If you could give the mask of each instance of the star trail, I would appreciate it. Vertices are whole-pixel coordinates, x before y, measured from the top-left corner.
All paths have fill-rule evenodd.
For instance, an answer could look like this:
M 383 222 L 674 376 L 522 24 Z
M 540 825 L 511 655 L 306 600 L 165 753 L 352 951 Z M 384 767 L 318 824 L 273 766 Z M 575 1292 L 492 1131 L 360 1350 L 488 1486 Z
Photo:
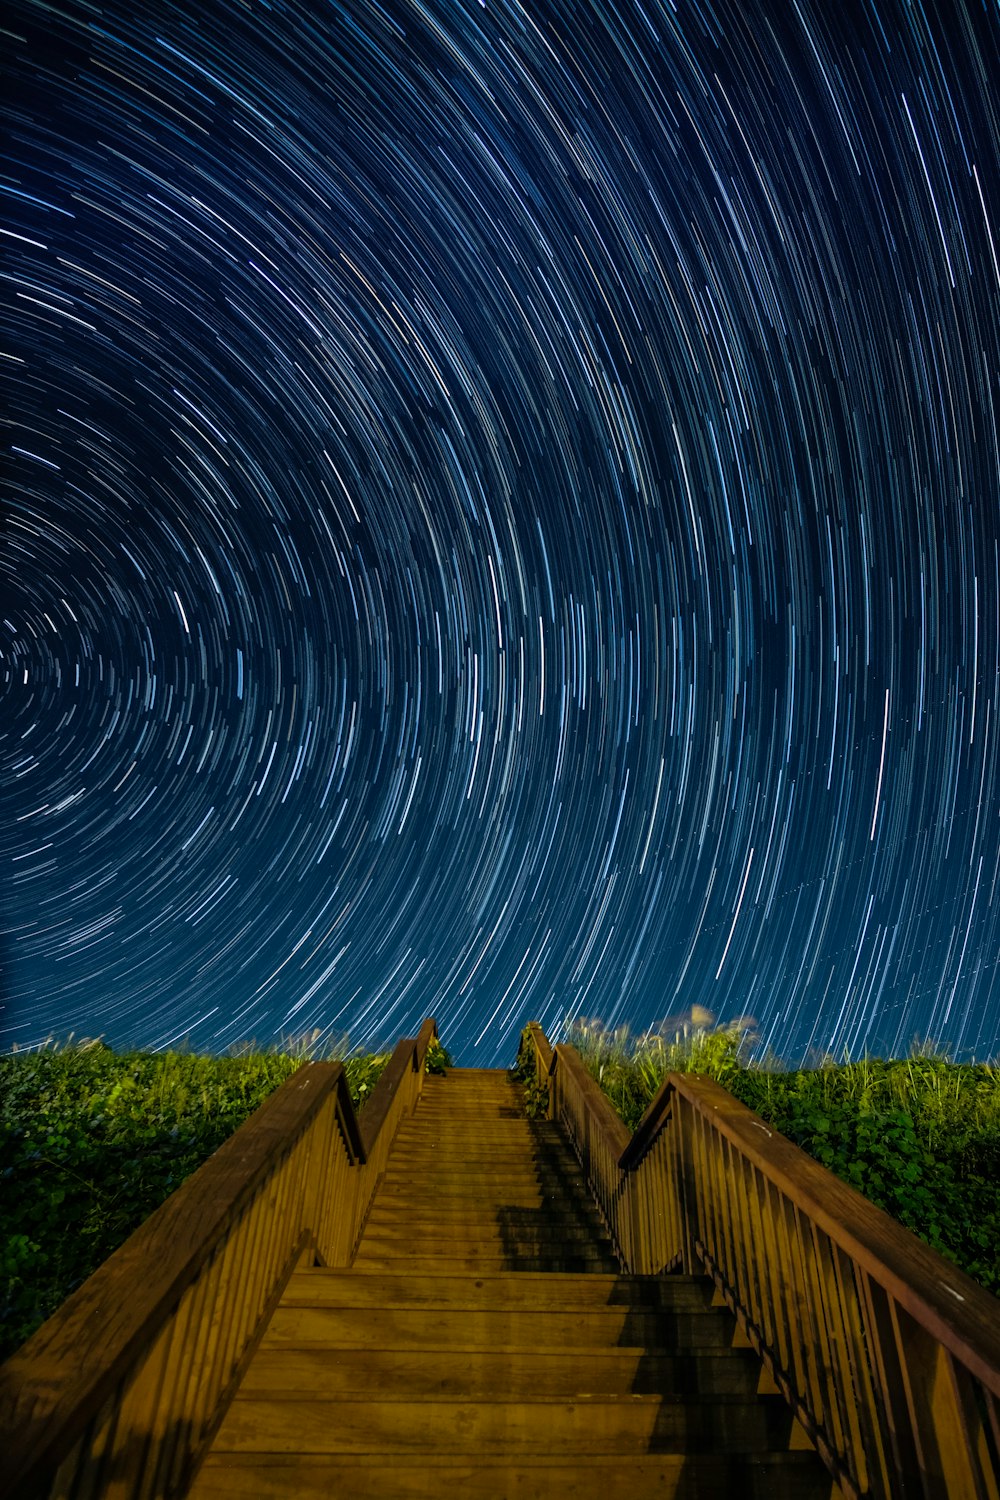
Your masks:
M 510 1062 L 522 1024 L 594 1016 L 638 1030 L 697 1005 L 758 1021 L 762 1044 L 793 1060 L 812 1050 L 900 1052 L 925 1035 L 982 1058 L 1000 1050 L 1000 456 L 996 404 L 1000 367 L 1000 29 L 994 3 L 755 3 L 273 0 L 14 3 L 3 18 L 3 528 L 0 587 L 3 1046 L 81 1033 L 145 1047 L 346 1034 L 359 1047 L 393 1041 L 433 1013 L 452 1052 L 469 1065 Z

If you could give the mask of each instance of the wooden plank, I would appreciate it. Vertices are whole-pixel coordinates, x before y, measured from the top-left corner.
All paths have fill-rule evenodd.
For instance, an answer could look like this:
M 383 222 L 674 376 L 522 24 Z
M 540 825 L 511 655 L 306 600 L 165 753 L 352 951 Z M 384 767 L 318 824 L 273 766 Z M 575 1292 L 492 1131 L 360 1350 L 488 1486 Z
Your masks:
M 446 1397 L 411 1400 L 290 1399 L 274 1402 L 239 1396 L 230 1408 L 212 1447 L 216 1456 L 227 1452 L 340 1453 L 375 1452 L 401 1448 L 426 1455 L 428 1433 L 447 1433 L 449 1451 L 479 1455 L 545 1453 L 569 1449 L 575 1458 L 590 1453 L 632 1455 L 637 1445 L 647 1452 L 699 1452 L 724 1444 L 738 1450 L 766 1451 L 784 1425 L 790 1433 L 791 1415 L 779 1399 L 715 1395 L 711 1401 L 675 1396 L 581 1397 L 568 1402 L 558 1397 L 512 1400 L 494 1397 L 477 1402 Z
M 353 1266 L 366 1272 L 381 1271 L 395 1271 L 408 1264 L 418 1274 L 434 1272 L 444 1277 L 457 1273 L 475 1272 L 480 1274 L 496 1272 L 571 1274 L 593 1271 L 604 1273 L 613 1271 L 617 1266 L 614 1256 L 533 1255 L 512 1257 L 501 1255 L 463 1255 L 447 1256 L 398 1253 L 390 1256 L 359 1251 Z
M 326 1399 L 372 1396 L 405 1391 L 409 1400 L 434 1395 L 477 1398 L 501 1392 L 530 1391 L 533 1396 L 615 1394 L 755 1395 L 760 1369 L 759 1361 L 751 1351 L 720 1350 L 696 1355 L 657 1351 L 651 1347 L 575 1348 L 570 1359 L 560 1350 L 497 1346 L 489 1349 L 425 1343 L 418 1348 L 344 1349 L 333 1353 L 324 1349 L 259 1350 L 240 1386 L 240 1395 L 270 1400 L 321 1393 Z
M 283 1305 L 315 1305 L 334 1304 L 363 1308 L 382 1305 L 422 1305 L 472 1307 L 494 1303 L 505 1307 L 576 1308 L 584 1305 L 642 1307 L 690 1305 L 698 1307 L 710 1305 L 712 1285 L 708 1277 L 635 1277 L 594 1273 L 553 1277 L 549 1274 L 516 1272 L 445 1277 L 401 1271 L 393 1273 L 368 1273 L 355 1270 L 337 1271 L 317 1269 L 296 1272 L 291 1278 L 282 1297 Z
M 732 1335 L 728 1320 L 707 1309 L 580 1308 L 539 1313 L 530 1309 L 474 1307 L 442 1309 L 434 1313 L 434 1337 L 466 1344 L 535 1346 L 542 1335 L 552 1348 L 647 1343 L 663 1348 L 723 1348 Z M 331 1347 L 388 1347 L 418 1346 L 428 1336 L 428 1311 L 418 1307 L 370 1308 L 361 1317 L 351 1308 L 280 1305 L 273 1316 L 260 1346 L 270 1349 L 323 1345 Z
M 551 1458 L 469 1461 L 467 1456 L 448 1453 L 439 1441 L 435 1444 L 431 1475 L 409 1455 L 347 1455 L 294 1460 L 272 1455 L 235 1459 L 230 1455 L 206 1461 L 188 1500 L 331 1500 L 384 1500 L 388 1493 L 396 1500 L 426 1500 L 430 1493 L 457 1495 L 470 1500 L 550 1500 L 556 1496 L 571 1496 L 575 1500 L 637 1500 L 641 1496 L 656 1496 L 658 1500 L 714 1500 L 729 1495 L 744 1500 L 835 1500 L 840 1495 L 809 1453 L 762 1454 L 749 1457 L 717 1455 L 635 1455 L 625 1464 L 620 1456 L 590 1456 L 583 1463 Z

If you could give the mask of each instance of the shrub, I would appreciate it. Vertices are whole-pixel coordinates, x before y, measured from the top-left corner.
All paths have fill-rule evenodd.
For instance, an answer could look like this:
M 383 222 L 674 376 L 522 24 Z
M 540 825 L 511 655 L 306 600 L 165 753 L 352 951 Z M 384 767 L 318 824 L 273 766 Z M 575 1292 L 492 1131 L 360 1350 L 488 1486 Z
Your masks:
M 311 1054 L 304 1044 L 285 1050 L 234 1049 L 236 1055 L 212 1057 L 185 1052 L 114 1052 L 100 1042 L 71 1043 L 0 1056 L 0 1359 L 11 1353 L 176 1188 Z M 343 1063 L 355 1106 L 362 1104 L 388 1059 L 387 1055 L 348 1057 Z

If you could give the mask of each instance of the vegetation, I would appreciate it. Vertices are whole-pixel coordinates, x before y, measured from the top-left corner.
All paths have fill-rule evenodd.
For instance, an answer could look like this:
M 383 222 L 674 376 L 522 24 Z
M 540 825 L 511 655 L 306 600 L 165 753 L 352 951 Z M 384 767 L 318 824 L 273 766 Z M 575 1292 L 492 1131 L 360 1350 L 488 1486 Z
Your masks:
M 315 1058 L 315 1038 L 264 1051 L 245 1046 L 222 1058 L 184 1052 L 118 1053 L 96 1041 L 0 1055 L 0 1359 L 7 1356 L 303 1062 Z M 387 1054 L 347 1057 L 342 1060 L 356 1108 L 364 1102 L 389 1058 Z
M 453 1059 L 445 1047 L 436 1038 L 431 1040 L 425 1055 L 425 1072 L 429 1074 L 443 1074 L 450 1068 L 454 1066 Z
M 522 1086 L 524 1110 L 528 1118 L 534 1120 L 546 1119 L 548 1115 L 549 1099 L 549 1091 L 547 1082 L 539 1080 L 536 1074 L 534 1055 L 528 1045 L 531 1030 L 526 1027 L 521 1034 L 518 1059 L 510 1075 Z
M 752 1023 L 744 1019 L 716 1029 L 708 1012 L 695 1012 L 691 1020 L 632 1039 L 625 1028 L 610 1032 L 597 1021 L 570 1024 L 566 1034 L 629 1128 L 634 1129 L 668 1071 L 699 1072 L 715 1079 L 770 1124 L 994 1293 L 1000 1294 L 1000 1064 L 959 1064 L 951 1061 L 946 1050 L 923 1043 L 906 1059 L 821 1060 L 817 1067 L 785 1070 L 771 1058 L 752 1066 L 747 1057 L 755 1042 Z

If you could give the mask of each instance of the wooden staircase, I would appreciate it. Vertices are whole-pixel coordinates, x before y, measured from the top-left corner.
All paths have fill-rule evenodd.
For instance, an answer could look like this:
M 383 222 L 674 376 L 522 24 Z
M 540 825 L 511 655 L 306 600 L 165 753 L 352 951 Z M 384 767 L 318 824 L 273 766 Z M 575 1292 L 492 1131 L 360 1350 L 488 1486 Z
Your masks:
M 504 1072 L 460 1069 L 427 1079 L 417 1113 L 400 1127 L 351 1268 L 303 1269 L 294 1273 L 190 1492 L 192 1499 L 287 1497 L 473 1497 L 477 1500 L 537 1497 L 766 1497 L 770 1500 L 840 1495 L 780 1396 L 760 1391 L 761 1365 L 749 1349 L 735 1346 L 733 1317 L 714 1303 L 707 1277 L 622 1275 L 582 1174 L 557 1125 L 525 1118 L 520 1089 Z

